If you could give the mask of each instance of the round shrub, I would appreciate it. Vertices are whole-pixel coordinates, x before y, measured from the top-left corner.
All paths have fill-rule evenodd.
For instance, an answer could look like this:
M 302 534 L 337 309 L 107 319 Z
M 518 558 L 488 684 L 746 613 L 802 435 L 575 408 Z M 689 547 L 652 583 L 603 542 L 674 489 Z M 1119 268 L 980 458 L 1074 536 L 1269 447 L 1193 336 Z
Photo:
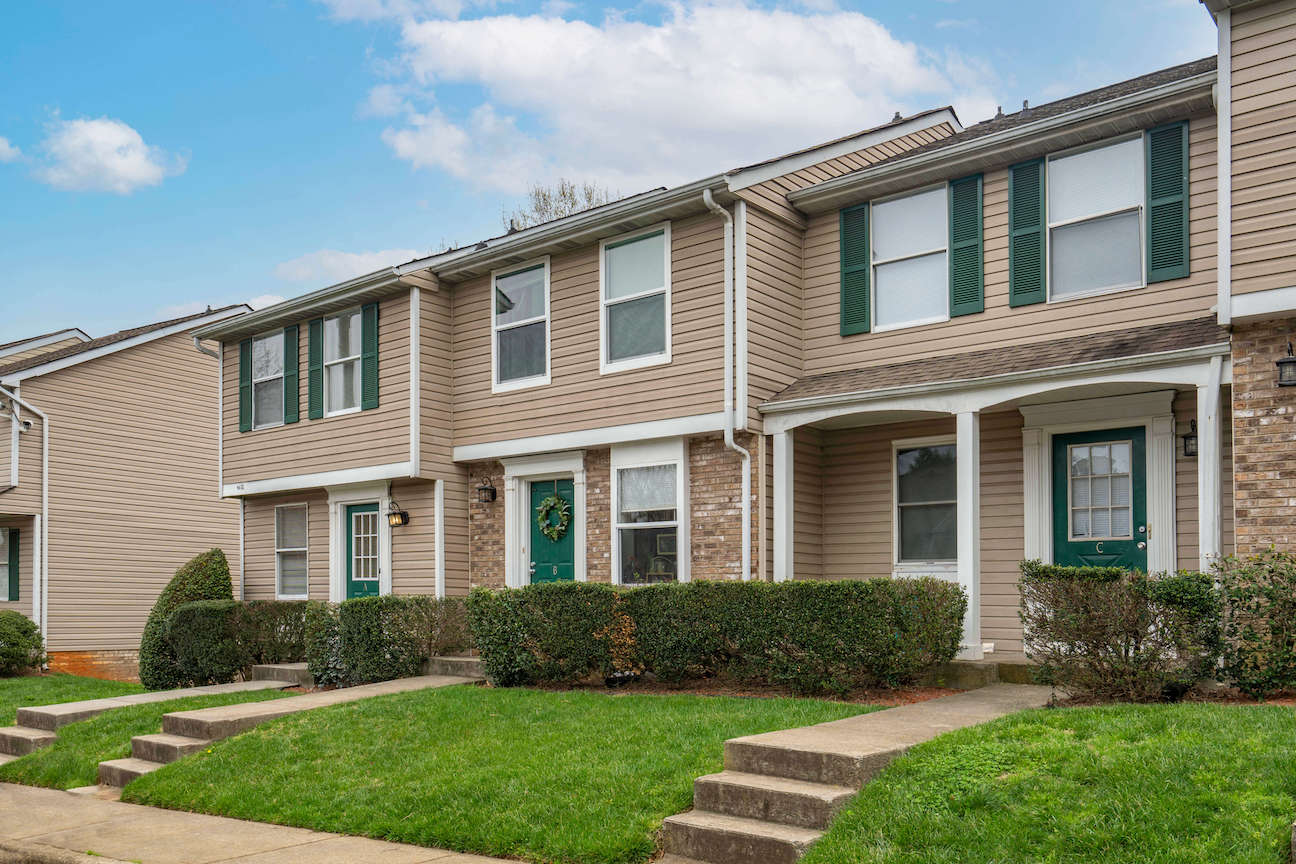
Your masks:
M 0 611 L 0 676 L 13 676 L 42 666 L 44 662 L 44 646 L 42 636 L 36 624 L 30 619 L 18 612 L 11 610 Z
M 232 600 L 233 596 L 229 565 L 222 551 L 216 547 L 198 555 L 182 566 L 160 594 L 149 615 L 142 635 L 139 653 L 139 671 L 141 683 L 150 690 L 170 689 L 183 685 L 184 679 L 173 652 L 167 640 L 168 622 L 171 614 L 180 604 L 202 600 Z
M 246 631 L 240 627 L 242 605 L 232 600 L 205 600 L 182 604 L 174 610 L 168 622 L 167 641 L 173 653 L 181 682 L 188 686 L 230 683 L 241 672 L 252 665 L 252 657 L 246 640 L 241 637 Z

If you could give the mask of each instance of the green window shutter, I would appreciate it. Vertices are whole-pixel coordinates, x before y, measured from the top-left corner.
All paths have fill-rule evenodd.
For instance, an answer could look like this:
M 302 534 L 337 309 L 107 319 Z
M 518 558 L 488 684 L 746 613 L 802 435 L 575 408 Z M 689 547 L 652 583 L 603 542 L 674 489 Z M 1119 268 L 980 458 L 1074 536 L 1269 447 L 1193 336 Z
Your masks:
M 1012 166 L 1009 170 L 1009 306 L 1015 307 L 1044 302 L 1046 298 L 1046 244 L 1044 159 Z
M 951 181 L 949 189 L 950 295 L 949 309 L 951 317 L 984 312 L 982 202 L 982 174 Z
M 1148 131 L 1145 136 L 1147 211 L 1147 282 L 1151 283 L 1186 277 L 1190 274 L 1189 247 L 1188 129 L 1186 121 L 1166 125 Z
M 845 336 L 869 332 L 871 323 L 870 304 L 870 249 L 868 223 L 870 205 L 866 203 L 841 210 L 839 215 L 840 225 L 840 335 Z
M 308 322 L 308 419 L 318 419 L 323 417 L 323 318 L 317 318 Z
M 296 324 L 284 328 L 284 424 L 297 423 L 299 419 L 299 328 Z
M 362 306 L 361 363 L 361 410 L 377 408 L 379 403 L 378 380 L 378 306 L 375 302 Z
M 252 429 L 252 394 L 251 369 L 252 339 L 244 339 L 239 344 L 239 432 L 246 432 Z
M 8 596 L 10 603 L 20 600 L 20 586 L 19 565 L 20 561 L 19 546 L 19 529 L 12 527 L 9 531 L 8 566 Z

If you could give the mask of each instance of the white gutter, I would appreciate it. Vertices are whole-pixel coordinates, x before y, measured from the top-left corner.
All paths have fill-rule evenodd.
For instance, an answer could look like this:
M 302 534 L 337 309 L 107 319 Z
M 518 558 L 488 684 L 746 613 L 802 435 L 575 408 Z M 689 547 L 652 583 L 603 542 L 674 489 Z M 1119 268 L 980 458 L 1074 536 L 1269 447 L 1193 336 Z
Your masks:
M 33 405 L 23 400 L 14 392 L 0 385 L 0 394 L 8 398 L 40 419 L 42 426 L 42 500 L 38 542 L 40 547 L 39 565 L 33 568 L 32 617 L 41 632 L 47 647 L 49 643 L 47 624 L 48 572 L 49 474 L 48 470 L 49 458 L 50 423 L 47 415 Z
M 737 417 L 735 425 L 739 430 L 746 431 L 748 427 L 748 312 L 747 217 L 746 202 L 740 199 L 735 204 L 734 220 L 735 236 L 735 281 L 736 333 L 735 347 L 736 355 Z
M 193 340 L 194 348 L 200 353 L 216 359 L 218 364 L 218 390 L 216 403 L 217 409 L 218 455 L 218 486 L 217 491 L 219 495 L 223 487 L 223 363 L 221 353 L 202 345 L 200 337 L 194 335 Z
M 1232 112 L 1231 107 L 1231 11 L 1226 8 L 1216 13 L 1218 28 L 1217 77 L 1215 97 L 1217 117 L 1217 322 L 1223 326 L 1229 326 L 1232 319 L 1231 296 L 1231 211 L 1232 190 L 1231 177 L 1232 166 L 1231 143 Z
M 724 219 L 724 427 L 723 431 L 725 447 L 740 455 L 742 464 L 741 495 L 742 540 L 741 569 L 742 581 L 748 581 L 751 577 L 750 452 L 734 442 L 734 332 L 735 328 L 734 277 L 734 220 L 727 210 L 716 203 L 710 189 L 703 189 L 702 198 L 707 208 Z
M 421 294 L 419 287 L 415 286 L 410 291 L 410 374 L 409 397 L 410 422 L 409 439 L 409 458 L 411 477 L 416 477 L 420 474 L 421 446 Z M 438 536 L 437 544 L 441 542 Z

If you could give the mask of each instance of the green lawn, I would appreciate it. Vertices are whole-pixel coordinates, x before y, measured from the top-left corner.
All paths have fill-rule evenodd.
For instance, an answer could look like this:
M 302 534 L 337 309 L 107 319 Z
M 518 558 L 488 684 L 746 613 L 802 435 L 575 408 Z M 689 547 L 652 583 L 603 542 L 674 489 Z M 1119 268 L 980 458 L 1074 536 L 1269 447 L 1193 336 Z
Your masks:
M 801 699 L 756 699 L 453 687 L 388 696 L 307 712 L 270 723 L 140 779 L 127 786 L 123 800 L 541 862 L 645 862 L 653 851 L 661 819 L 691 806 L 693 778 L 722 768 L 722 742 L 730 737 L 832 720 L 873 710 L 870 706 Z
M 1029 711 L 946 735 L 918 747 L 884 771 L 834 823 L 803 864 L 1061 864 L 1207 864 L 1275 864 L 1286 859 L 1292 821 L 1296 818 L 1296 712 L 1284 707 L 1183 704 Z
M 0 678 L 0 726 L 14 725 L 17 708 L 110 697 L 143 691 L 142 685 L 63 674 L 52 674 L 7 678 Z
M 271 690 L 262 690 L 185 698 L 113 709 L 88 720 L 62 727 L 54 744 L 0 767 L 0 781 L 64 789 L 97 784 L 98 763 L 130 756 L 130 741 L 133 736 L 160 732 L 164 713 L 279 698 L 290 695 Z

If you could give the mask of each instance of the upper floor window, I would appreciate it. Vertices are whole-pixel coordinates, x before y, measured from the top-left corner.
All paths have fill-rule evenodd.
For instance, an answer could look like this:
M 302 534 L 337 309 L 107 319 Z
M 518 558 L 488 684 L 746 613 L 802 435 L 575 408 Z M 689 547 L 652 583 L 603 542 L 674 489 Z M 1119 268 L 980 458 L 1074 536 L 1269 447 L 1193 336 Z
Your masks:
M 633 236 L 600 243 L 601 309 L 601 372 L 611 372 L 668 362 L 670 358 L 670 225 L 666 224 Z
M 285 344 L 284 333 L 281 331 L 252 339 L 251 347 L 252 428 L 263 428 L 284 424 L 284 396 Z
M 492 275 L 492 391 L 500 392 L 549 383 L 549 260 L 545 259 L 511 271 L 499 271 Z
M 360 373 L 362 346 L 362 318 L 360 309 L 352 309 L 324 319 L 324 348 L 325 414 L 330 415 L 359 410 L 361 398 Z
M 1050 158 L 1047 165 L 1047 209 L 1049 248 L 1049 289 L 1051 299 L 1063 299 L 1144 285 L 1143 208 L 1145 197 L 1145 157 L 1142 137 Z
M 872 249 L 874 293 L 874 331 L 941 321 L 949 318 L 948 251 L 949 226 L 947 188 L 943 186 L 874 204 L 872 208 Z

